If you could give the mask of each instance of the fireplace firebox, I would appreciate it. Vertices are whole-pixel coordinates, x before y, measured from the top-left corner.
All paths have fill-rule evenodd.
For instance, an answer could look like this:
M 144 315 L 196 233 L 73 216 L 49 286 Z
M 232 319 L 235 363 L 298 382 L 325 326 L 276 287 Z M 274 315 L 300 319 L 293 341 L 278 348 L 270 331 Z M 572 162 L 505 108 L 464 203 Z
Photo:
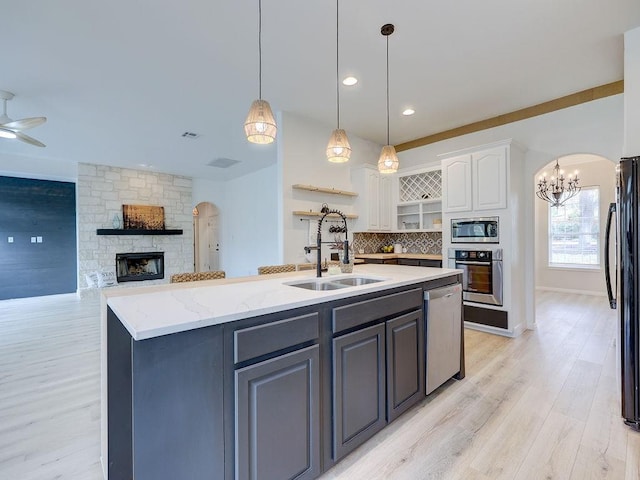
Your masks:
M 164 279 L 164 252 L 147 252 L 143 253 L 122 253 L 116 254 L 116 273 L 118 283 L 133 281 L 139 281 L 160 279 Z

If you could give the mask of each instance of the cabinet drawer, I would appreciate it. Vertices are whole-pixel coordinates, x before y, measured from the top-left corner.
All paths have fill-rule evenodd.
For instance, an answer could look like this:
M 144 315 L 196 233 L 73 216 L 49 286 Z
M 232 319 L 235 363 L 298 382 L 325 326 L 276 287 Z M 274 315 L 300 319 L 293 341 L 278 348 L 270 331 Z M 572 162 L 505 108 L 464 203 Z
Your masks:
M 420 260 L 416 259 L 399 258 L 398 260 L 398 264 L 401 265 L 415 266 L 419 266 L 420 264 Z
M 431 267 L 442 268 L 442 260 L 421 260 L 419 261 L 419 265 L 423 267 Z
M 422 288 L 417 288 L 407 291 L 368 300 L 333 309 L 332 328 L 334 333 L 362 325 L 374 320 L 381 319 L 407 310 L 420 308 L 422 304 Z
M 234 362 L 237 363 L 264 355 L 292 346 L 317 339 L 319 335 L 318 312 L 243 329 L 234 332 Z

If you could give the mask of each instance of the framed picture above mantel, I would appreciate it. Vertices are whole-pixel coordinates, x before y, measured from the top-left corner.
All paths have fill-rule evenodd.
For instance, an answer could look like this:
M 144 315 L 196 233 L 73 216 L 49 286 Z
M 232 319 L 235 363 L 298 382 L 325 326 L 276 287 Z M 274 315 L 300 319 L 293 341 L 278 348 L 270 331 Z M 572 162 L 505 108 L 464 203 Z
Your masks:
M 126 230 L 130 229 L 147 230 L 164 230 L 165 228 L 164 207 L 160 206 L 140 205 L 130 205 L 122 204 L 123 218 L 123 228 Z
M 160 206 L 140 205 L 130 205 L 122 204 L 123 220 L 123 228 L 101 229 L 97 229 L 97 235 L 183 235 L 183 229 L 166 229 L 165 224 L 164 211 L 164 207 Z M 114 222 L 114 227 L 118 227 L 119 222 Z

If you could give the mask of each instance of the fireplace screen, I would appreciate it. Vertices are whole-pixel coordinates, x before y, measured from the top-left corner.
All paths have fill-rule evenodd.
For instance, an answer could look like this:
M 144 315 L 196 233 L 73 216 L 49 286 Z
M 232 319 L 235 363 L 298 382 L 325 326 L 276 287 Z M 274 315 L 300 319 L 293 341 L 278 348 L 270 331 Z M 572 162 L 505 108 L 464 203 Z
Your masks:
M 137 281 L 160 279 L 164 278 L 164 252 L 148 252 L 146 253 L 128 253 L 116 254 L 116 273 L 118 282 Z

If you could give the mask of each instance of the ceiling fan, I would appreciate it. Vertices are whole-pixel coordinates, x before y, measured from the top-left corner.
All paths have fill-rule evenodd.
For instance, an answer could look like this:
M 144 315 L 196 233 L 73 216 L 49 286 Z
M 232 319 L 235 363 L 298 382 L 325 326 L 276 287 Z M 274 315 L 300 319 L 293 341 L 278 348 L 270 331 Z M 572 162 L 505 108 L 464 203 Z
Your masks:
M 0 90 L 0 97 L 3 101 L 3 113 L 0 117 L 0 138 L 17 139 L 29 144 L 40 147 L 45 147 L 45 144 L 21 132 L 23 131 L 38 126 L 46 122 L 46 117 L 34 117 L 17 120 L 12 120 L 7 114 L 7 101 L 13 99 L 14 94 L 6 91 Z

